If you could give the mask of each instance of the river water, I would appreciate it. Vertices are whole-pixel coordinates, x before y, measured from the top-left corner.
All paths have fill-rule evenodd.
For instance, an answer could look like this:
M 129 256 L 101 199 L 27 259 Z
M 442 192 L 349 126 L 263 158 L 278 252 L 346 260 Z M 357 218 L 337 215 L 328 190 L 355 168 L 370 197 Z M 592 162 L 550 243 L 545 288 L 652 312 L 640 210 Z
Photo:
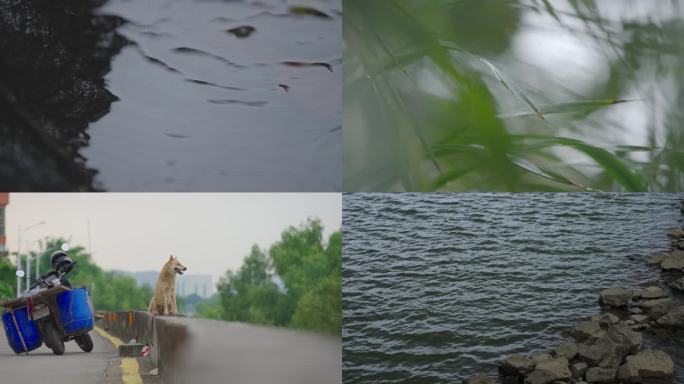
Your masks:
M 343 200 L 343 282 L 343 346 L 345 383 L 382 382 L 438 383 L 453 382 L 478 373 L 496 374 L 496 361 L 514 353 L 541 353 L 556 345 L 579 319 L 599 312 L 597 300 L 600 289 L 618 286 L 634 289 L 660 279 L 659 269 L 647 267 L 642 256 L 670 247 L 665 230 L 677 225 L 681 218 L 677 205 L 683 194 L 345 194 Z M 657 341 L 649 338 L 647 343 L 672 353 L 679 380 L 684 380 L 684 340 Z
M 194 191 L 335 191 L 340 189 L 341 135 L 340 109 L 341 105 L 341 0 L 304 2 L 273 0 L 250 1 L 190 0 L 147 0 L 141 1 L 109 0 L 98 12 L 103 15 L 120 17 L 123 23 L 116 31 L 130 42 L 114 59 L 105 78 L 107 89 L 119 98 L 108 113 L 89 127 L 90 145 L 80 151 L 89 167 L 98 171 L 96 188 L 115 191 Z

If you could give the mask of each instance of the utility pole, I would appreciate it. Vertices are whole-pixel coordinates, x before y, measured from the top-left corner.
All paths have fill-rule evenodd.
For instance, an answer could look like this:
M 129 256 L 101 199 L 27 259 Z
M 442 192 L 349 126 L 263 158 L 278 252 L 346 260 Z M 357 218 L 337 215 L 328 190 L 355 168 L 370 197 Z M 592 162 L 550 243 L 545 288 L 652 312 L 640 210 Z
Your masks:
M 25 283 L 25 287 L 27 290 L 30 286 L 30 255 L 27 250 L 26 261 L 26 278 L 25 276 L 26 281 Z
M 17 238 L 17 248 L 16 252 L 17 260 L 17 269 L 16 273 L 17 279 L 17 289 L 16 296 L 20 298 L 21 292 L 21 278 L 26 276 L 27 281 L 26 288 L 28 288 L 29 277 L 28 274 L 24 275 L 24 271 L 21 270 L 20 248 L 22 236 L 29 230 L 37 226 L 45 224 L 45 221 L 33 224 L 24 228 L 18 225 Z M 26 267 L 27 271 L 31 270 L 30 269 L 29 262 L 29 257 L 27 254 Z
M 40 275 L 39 274 L 39 269 L 40 255 L 42 254 L 43 244 L 42 240 L 39 240 L 39 248 L 41 251 L 41 253 L 39 253 L 36 255 L 35 266 L 36 264 L 35 273 L 35 281 L 38 281 Z
M 91 256 L 92 258 L 93 250 L 92 252 L 91 237 L 91 230 L 90 221 L 88 218 L 87 222 L 88 238 L 88 252 Z
M 17 280 L 16 297 L 20 297 L 21 287 L 21 279 L 20 275 L 21 267 L 20 253 L 21 235 L 21 228 L 19 224 L 17 227 L 18 228 L 17 235 L 17 246 L 16 250 L 17 266 L 16 276 Z

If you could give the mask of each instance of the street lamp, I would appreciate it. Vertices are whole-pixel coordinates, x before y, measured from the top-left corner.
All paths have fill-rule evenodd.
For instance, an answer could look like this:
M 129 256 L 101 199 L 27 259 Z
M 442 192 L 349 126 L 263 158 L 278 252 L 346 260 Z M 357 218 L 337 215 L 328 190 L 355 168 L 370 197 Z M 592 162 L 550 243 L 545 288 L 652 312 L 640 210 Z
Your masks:
M 18 226 L 17 241 L 17 248 L 16 252 L 17 260 L 17 269 L 16 273 L 17 279 L 17 291 L 16 293 L 17 297 L 20 297 L 21 291 L 21 278 L 25 276 L 27 280 L 26 285 L 28 289 L 29 283 L 29 277 L 27 272 L 26 274 L 21 270 L 20 249 L 22 236 L 29 230 L 35 227 L 45 224 L 45 222 L 43 221 L 28 226 L 23 228 L 20 226 Z M 26 270 L 30 271 L 29 261 L 29 257 L 27 254 L 26 266 Z

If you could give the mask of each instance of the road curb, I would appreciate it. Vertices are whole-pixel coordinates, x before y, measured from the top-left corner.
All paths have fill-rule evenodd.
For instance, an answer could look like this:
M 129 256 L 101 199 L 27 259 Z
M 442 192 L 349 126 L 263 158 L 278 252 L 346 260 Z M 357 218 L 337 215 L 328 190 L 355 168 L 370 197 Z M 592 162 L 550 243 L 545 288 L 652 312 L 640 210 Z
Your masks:
M 152 362 L 158 373 L 158 379 L 166 383 L 172 383 L 185 382 L 177 379 L 184 368 L 184 361 L 177 355 L 187 347 L 189 336 L 187 327 L 175 321 L 175 317 L 155 316 L 143 311 L 122 311 L 118 312 L 99 312 L 100 319 L 99 326 L 108 332 L 125 340 L 134 339 L 138 342 L 150 346 L 150 353 L 147 359 Z M 148 376 L 143 376 L 146 382 Z
M 143 382 L 139 372 L 139 365 L 136 358 L 128 357 L 121 358 L 121 374 L 122 383 L 127 384 L 143 384 Z M 110 334 L 99 327 L 95 326 L 95 331 L 113 344 L 118 351 L 120 345 L 124 344 L 120 339 Z

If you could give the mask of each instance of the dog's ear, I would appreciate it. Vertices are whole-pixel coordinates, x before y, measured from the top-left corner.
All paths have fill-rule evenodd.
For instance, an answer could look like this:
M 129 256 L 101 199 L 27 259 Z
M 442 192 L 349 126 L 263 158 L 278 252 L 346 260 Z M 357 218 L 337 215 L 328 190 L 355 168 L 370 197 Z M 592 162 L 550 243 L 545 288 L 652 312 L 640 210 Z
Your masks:
M 173 255 L 170 255 L 169 260 L 170 261 L 174 260 L 174 259 Z

